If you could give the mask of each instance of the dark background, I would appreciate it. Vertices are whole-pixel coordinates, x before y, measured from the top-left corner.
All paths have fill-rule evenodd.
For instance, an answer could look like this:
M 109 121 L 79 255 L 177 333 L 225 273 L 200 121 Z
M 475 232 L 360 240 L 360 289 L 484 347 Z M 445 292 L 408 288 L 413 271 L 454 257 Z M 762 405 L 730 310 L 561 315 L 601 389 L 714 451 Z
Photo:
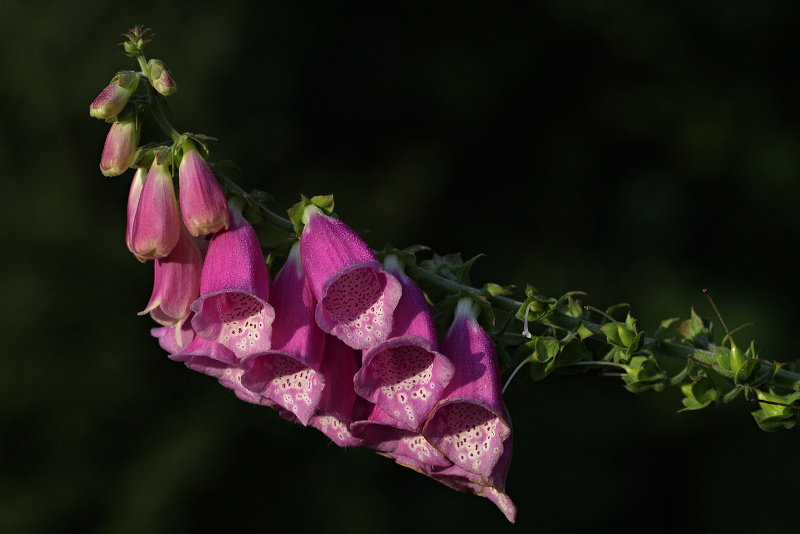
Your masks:
M 125 30 L 142 23 L 156 33 L 146 55 L 166 61 L 180 88 L 170 100 L 176 128 L 216 136 L 211 159 L 234 159 L 240 184 L 273 192 L 279 212 L 306 195 L 335 193 L 339 215 L 377 248 L 423 243 L 442 253 L 487 254 L 472 271 L 475 283 L 532 284 L 549 296 L 582 289 L 597 308 L 628 301 L 641 327 L 651 332 L 666 317 L 713 314 L 700 289 L 710 288 L 730 325 L 757 322 L 735 336 L 742 347 L 755 337 L 764 358 L 793 361 L 799 324 L 797 262 L 791 259 L 800 230 L 798 64 L 797 2 L 669 1 L 402 2 L 140 2 L 123 8 L 101 1 L 51 2 L 5 0 L 0 7 L 0 148 L 2 203 L 0 422 L 0 532 L 166 533 L 295 529 L 324 532 L 399 532 L 408 530 L 590 532 L 618 530 L 777 533 L 798 531 L 796 479 L 800 472 L 797 430 L 771 434 L 758 430 L 745 400 L 704 412 L 676 414 L 681 402 L 676 392 L 634 396 L 617 379 L 594 376 L 550 377 L 542 382 L 515 381 L 505 396 L 515 427 L 515 456 L 506 488 L 520 509 L 515 528 L 486 500 L 455 492 L 365 450 L 339 450 L 313 430 L 287 424 L 270 411 L 238 401 L 212 380 L 169 360 L 149 335 L 150 318 L 135 316 L 149 301 L 153 266 L 139 264 L 124 246 L 125 202 L 132 173 L 105 179 L 97 167 L 108 125 L 89 117 L 88 106 L 117 70 L 138 68 L 116 46 Z M 152 121 L 146 125 L 143 141 L 161 139 Z

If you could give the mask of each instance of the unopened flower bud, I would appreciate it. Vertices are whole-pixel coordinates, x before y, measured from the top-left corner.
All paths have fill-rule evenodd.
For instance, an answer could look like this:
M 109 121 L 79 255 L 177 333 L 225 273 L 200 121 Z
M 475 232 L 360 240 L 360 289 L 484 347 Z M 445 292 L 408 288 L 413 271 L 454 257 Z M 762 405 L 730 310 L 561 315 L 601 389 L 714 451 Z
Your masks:
M 138 86 L 139 78 L 138 74 L 131 71 L 123 71 L 116 74 L 110 83 L 93 102 L 90 107 L 90 116 L 104 120 L 112 119 L 123 111 L 131 96 Z
M 192 235 L 197 236 L 216 232 L 229 226 L 229 217 L 228 204 L 225 196 L 209 165 L 196 149 L 194 142 L 190 139 L 183 145 L 183 156 L 179 168 L 179 184 L 180 206 L 184 223 Z
M 129 247 L 140 261 L 165 257 L 173 250 L 180 236 L 181 230 L 181 225 L 172 177 L 169 170 L 171 161 L 161 161 L 157 158 L 149 170 L 142 186 L 137 206 L 129 243 Z
M 133 164 L 139 139 L 139 131 L 136 114 L 136 110 L 134 104 L 129 104 L 122 113 L 117 116 L 117 120 L 112 124 L 107 136 L 100 164 L 101 171 L 106 176 L 116 176 L 122 174 Z
M 177 87 L 171 74 L 162 61 L 157 59 L 151 59 L 148 64 L 149 78 L 154 89 L 163 96 L 167 96 L 171 95 L 177 91 Z

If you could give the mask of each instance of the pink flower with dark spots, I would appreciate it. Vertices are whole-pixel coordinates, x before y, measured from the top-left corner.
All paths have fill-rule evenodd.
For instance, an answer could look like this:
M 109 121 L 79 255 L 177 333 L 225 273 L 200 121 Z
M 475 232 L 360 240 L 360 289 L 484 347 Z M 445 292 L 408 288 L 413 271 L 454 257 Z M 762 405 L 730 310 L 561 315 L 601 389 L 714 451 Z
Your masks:
M 198 336 L 221 344 L 233 352 L 239 360 L 249 355 L 270 350 L 272 325 L 275 312 L 269 302 L 269 276 L 257 237 L 252 227 L 242 216 L 240 204 L 236 201 L 231 203 L 231 224 L 229 228 L 216 233 L 211 239 L 202 269 L 200 293 L 201 297 L 190 305 L 195 314 L 192 320 L 192 326 Z
M 389 254 L 384 261 L 384 269 L 401 283 L 402 296 L 394 312 L 392 333 L 390 338 L 364 352 L 362 366 L 355 377 L 354 382 L 357 393 L 380 407 L 382 411 L 399 421 L 408 429 L 419 430 L 425 422 L 433 407 L 442 396 L 454 373 L 453 365 L 448 358 L 438 352 L 438 343 L 431 309 L 421 290 L 414 281 L 405 274 L 402 262 L 397 255 Z
M 493 341 L 477 322 L 479 307 L 469 296 L 458 300 L 453 324 L 444 336 L 441 346 L 442 351 L 451 361 L 455 368 L 455 374 L 445 390 L 443 398 L 437 403 L 423 428 L 423 434 L 459 468 L 476 475 L 482 485 L 491 485 L 489 480 L 504 450 L 504 443 L 511 435 L 511 429 L 502 399 L 498 363 Z
M 315 206 L 306 206 L 303 217 L 304 227 L 301 238 L 301 255 L 311 288 L 318 303 L 315 315 L 317 323 L 322 330 L 335 336 L 354 349 L 366 350 L 388 339 L 392 329 L 392 315 L 401 295 L 401 286 L 395 277 L 385 272 L 367 244 L 351 229 L 339 220 L 324 214 Z
M 269 398 L 284 409 L 293 414 L 301 424 L 306 425 L 315 412 L 320 401 L 325 383 L 320 367 L 324 352 L 326 335 L 317 325 L 314 318 L 316 302 L 308 285 L 300 256 L 300 245 L 297 241 L 292 247 L 286 262 L 271 284 L 270 303 L 275 311 L 275 319 L 272 325 L 271 351 L 249 355 L 241 364 L 246 369 L 242 377 L 242 384 L 253 392 Z

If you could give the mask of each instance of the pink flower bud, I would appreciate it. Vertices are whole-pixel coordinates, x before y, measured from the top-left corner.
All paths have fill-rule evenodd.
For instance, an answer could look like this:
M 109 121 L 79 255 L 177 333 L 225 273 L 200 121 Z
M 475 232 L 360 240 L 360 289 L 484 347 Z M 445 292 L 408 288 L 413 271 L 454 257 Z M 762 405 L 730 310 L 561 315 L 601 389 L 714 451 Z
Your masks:
M 169 162 L 161 164 L 157 160 L 151 167 L 144 182 L 136 210 L 129 245 L 130 249 L 140 261 L 165 257 L 171 252 L 177 243 L 181 232 L 181 226 L 172 178 L 169 171 Z
M 121 71 L 115 76 L 112 81 L 100 94 L 93 102 L 90 106 L 90 115 L 96 118 L 107 120 L 119 115 L 125 107 L 138 84 L 139 78 L 138 74 L 131 71 Z
M 179 185 L 180 205 L 184 224 L 192 235 L 197 236 L 216 232 L 229 227 L 230 219 L 227 202 L 222 190 L 209 165 L 196 149 L 194 144 L 191 140 L 187 140 L 183 148 L 183 156 L 179 169 Z
M 163 96 L 167 96 L 171 95 L 177 91 L 177 87 L 169 71 L 161 60 L 156 59 L 152 59 L 148 62 L 149 78 L 154 89 Z
M 117 116 L 117 120 L 112 124 L 106 139 L 100 163 L 101 172 L 106 176 L 116 176 L 125 172 L 133 163 L 139 139 L 139 130 L 137 122 L 135 105 L 129 104 L 122 113 Z
M 127 207 L 126 243 L 129 250 L 133 253 L 133 247 L 132 240 L 135 217 L 140 197 L 149 167 L 139 167 L 136 171 L 133 178 L 129 192 Z

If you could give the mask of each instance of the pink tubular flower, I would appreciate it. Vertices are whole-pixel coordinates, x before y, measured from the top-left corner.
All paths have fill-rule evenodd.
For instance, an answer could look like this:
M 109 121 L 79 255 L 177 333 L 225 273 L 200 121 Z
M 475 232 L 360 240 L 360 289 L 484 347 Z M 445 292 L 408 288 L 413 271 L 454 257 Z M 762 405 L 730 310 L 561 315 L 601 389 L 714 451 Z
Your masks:
M 111 82 L 90 105 L 90 115 L 96 118 L 107 120 L 119 115 L 123 110 L 138 85 L 139 79 L 139 75 L 131 71 L 123 71 L 116 74 Z
M 210 341 L 218 342 L 232 351 L 240 359 L 251 354 L 268 351 L 271 347 L 270 341 L 274 311 L 269 302 L 269 276 L 258 240 L 253 229 L 242 215 L 238 199 L 231 202 L 231 224 L 229 228 L 214 234 L 209 244 L 202 270 L 200 291 L 201 297 L 190 306 L 195 315 L 192 320 L 192 327 L 198 335 Z
M 198 152 L 192 140 L 188 138 L 183 147 L 183 156 L 179 168 L 179 184 L 180 206 L 184 223 L 192 235 L 197 236 L 216 232 L 229 226 L 229 212 L 227 202 L 222 190 L 209 165 Z
M 190 306 L 199 296 L 202 257 L 196 238 L 189 236 L 185 229 L 182 229 L 178 242 L 169 255 L 155 260 L 155 276 L 153 292 L 147 307 L 139 315 L 149 313 L 156 322 L 165 326 L 176 328 L 176 334 L 180 334 L 182 326 L 191 313 Z M 178 343 L 182 345 L 182 340 L 178 338 Z
M 445 391 L 442 399 L 437 403 L 423 429 L 423 434 L 459 468 L 475 474 L 481 485 L 491 485 L 490 478 L 504 450 L 504 441 L 512 435 L 502 398 L 497 357 L 492 340 L 477 322 L 479 307 L 469 296 L 458 300 L 453 324 L 444 336 L 441 347 L 442 353 L 449 357 L 455 368 L 455 374 Z
M 281 407 L 295 415 L 301 424 L 306 425 L 315 412 L 320 401 L 325 383 L 324 379 L 319 370 L 325 347 L 325 334 L 316 324 L 314 318 L 315 300 L 307 283 L 300 255 L 300 245 L 297 241 L 292 247 L 286 262 L 271 284 L 270 303 L 275 311 L 275 319 L 272 325 L 271 350 L 249 356 L 241 364 L 246 369 L 242 377 L 242 384 L 253 392 L 269 398 Z
M 368 349 L 388 338 L 392 328 L 392 315 L 401 295 L 401 286 L 395 277 L 385 272 L 366 243 L 355 232 L 342 222 L 321 212 L 315 205 L 306 206 L 303 216 L 304 227 L 301 238 L 301 255 L 311 288 L 318 302 L 315 315 L 317 323 L 322 330 L 335 336 L 354 349 Z
M 157 159 L 150 168 L 144 181 L 136 208 L 136 213 L 133 221 L 129 244 L 129 248 L 140 261 L 165 257 L 169 254 L 178 242 L 181 232 L 181 226 L 172 178 L 169 169 L 169 162 L 160 163 Z
M 353 388 L 353 377 L 359 366 L 359 357 L 357 352 L 333 336 L 326 336 L 325 351 L 320 370 L 325 378 L 325 386 L 320 400 L 318 413 L 311 418 L 308 424 L 322 432 L 340 447 L 357 446 L 361 445 L 361 440 L 353 435 L 350 430 L 350 424 L 354 421 L 364 419 L 371 409 L 363 398 L 357 396 Z
M 114 123 L 110 127 L 101 157 L 100 166 L 101 172 L 106 176 L 116 176 L 122 174 L 133 164 L 140 133 L 137 122 L 136 112 L 134 104 L 128 104 L 124 111 L 119 115 Z
M 439 353 L 436 333 L 431 309 L 419 287 L 403 271 L 402 261 L 397 255 L 388 254 L 383 262 L 385 270 L 399 280 L 402 287 L 402 296 L 394 312 L 393 320 L 394 326 L 390 338 L 364 352 L 363 363 L 354 380 L 357 393 L 380 407 L 382 411 L 400 421 L 408 429 L 419 430 L 442 395 L 454 372 L 453 365 L 448 358 Z

